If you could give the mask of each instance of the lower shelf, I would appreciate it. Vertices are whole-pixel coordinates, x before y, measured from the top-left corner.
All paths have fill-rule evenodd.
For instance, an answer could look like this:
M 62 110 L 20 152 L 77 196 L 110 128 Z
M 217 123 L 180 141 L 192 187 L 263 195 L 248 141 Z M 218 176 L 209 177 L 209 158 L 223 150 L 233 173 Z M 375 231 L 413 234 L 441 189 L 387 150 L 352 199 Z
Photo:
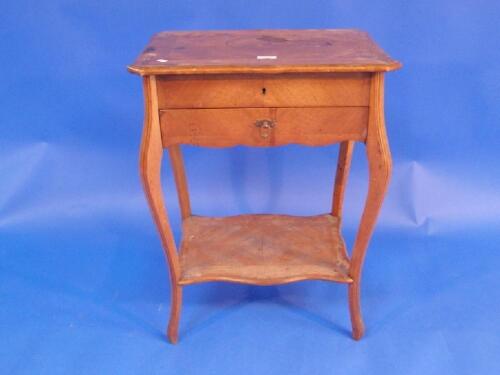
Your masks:
M 209 281 L 228 281 L 260 285 L 280 284 L 309 279 L 326 280 L 351 284 L 352 280 L 348 275 L 349 261 L 344 242 L 340 234 L 338 218 L 328 214 L 309 217 L 281 215 L 266 215 L 245 215 L 226 217 L 213 217 L 191 216 L 183 221 L 183 235 L 180 250 L 181 277 L 179 283 L 183 285 Z

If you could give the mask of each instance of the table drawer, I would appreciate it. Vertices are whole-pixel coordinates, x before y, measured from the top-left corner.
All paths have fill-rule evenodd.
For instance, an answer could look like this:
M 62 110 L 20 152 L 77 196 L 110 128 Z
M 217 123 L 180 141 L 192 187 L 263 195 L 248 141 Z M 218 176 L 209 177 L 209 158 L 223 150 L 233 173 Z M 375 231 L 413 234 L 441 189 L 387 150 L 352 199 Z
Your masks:
M 365 141 L 368 118 L 368 107 L 322 107 L 320 108 L 251 108 L 229 109 L 172 109 L 160 111 L 160 120 L 162 136 L 162 140 L 164 147 L 174 144 L 186 144 L 213 147 L 225 147 L 237 145 L 260 146 L 275 146 L 289 144 L 324 145 L 347 140 Z
M 157 81 L 159 109 L 175 108 L 224 108 L 247 107 L 316 107 L 339 106 L 367 106 L 369 102 L 370 75 L 366 73 L 338 73 L 318 75 L 310 74 L 274 76 L 272 77 L 263 75 L 198 77 L 159 76 Z

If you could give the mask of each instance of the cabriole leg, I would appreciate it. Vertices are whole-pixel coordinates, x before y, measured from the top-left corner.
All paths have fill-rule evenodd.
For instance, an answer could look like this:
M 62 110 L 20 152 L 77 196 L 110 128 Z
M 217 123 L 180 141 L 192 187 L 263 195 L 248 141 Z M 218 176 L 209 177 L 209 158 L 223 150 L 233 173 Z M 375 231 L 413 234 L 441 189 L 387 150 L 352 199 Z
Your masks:
M 388 185 L 391 173 L 392 164 L 390 152 L 385 129 L 383 103 L 383 73 L 372 73 L 368 130 L 366 144 L 366 151 L 369 168 L 369 180 L 368 193 L 359 228 L 354 245 L 351 258 L 350 273 L 353 283 L 349 285 L 349 301 L 353 338 L 358 340 L 363 336 L 364 330 L 360 305 L 360 293 L 361 273 L 368 244 L 373 232 L 374 228 Z
M 157 97 L 156 80 L 154 76 L 145 76 L 143 82 L 145 101 L 145 117 L 140 154 L 140 172 L 144 190 L 146 197 L 161 239 L 163 249 L 170 273 L 172 300 L 170 321 L 168 326 L 167 333 L 168 337 L 173 344 L 178 340 L 178 329 L 181 303 L 182 299 L 182 291 L 178 283 L 180 275 L 180 269 L 176 246 L 166 210 L 164 202 L 163 193 L 161 185 L 161 168 L 163 153 L 163 148 L 161 140 L 161 132 L 159 122 Z

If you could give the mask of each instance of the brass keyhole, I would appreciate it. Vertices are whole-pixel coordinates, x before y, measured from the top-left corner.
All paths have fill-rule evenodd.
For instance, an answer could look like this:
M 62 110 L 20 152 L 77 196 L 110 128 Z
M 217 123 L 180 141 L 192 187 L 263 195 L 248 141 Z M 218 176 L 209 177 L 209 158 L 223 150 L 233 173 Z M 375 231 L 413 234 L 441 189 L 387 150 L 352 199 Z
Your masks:
M 266 88 L 264 88 L 266 87 L 262 88 L 262 95 L 265 95 L 266 93 Z

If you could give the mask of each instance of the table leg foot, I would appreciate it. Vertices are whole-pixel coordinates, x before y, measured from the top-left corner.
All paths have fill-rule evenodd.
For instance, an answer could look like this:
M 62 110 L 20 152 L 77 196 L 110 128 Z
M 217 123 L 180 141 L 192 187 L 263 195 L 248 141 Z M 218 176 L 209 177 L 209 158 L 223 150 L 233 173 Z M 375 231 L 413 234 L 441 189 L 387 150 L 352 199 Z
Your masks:
M 349 297 L 349 305 L 350 315 L 352 327 L 352 336 L 354 340 L 359 340 L 363 337 L 364 333 L 364 325 L 361 313 L 360 300 L 360 284 L 355 282 L 350 284 L 348 293 Z
M 182 300 L 182 288 L 179 286 L 172 286 L 172 294 L 171 307 L 170 318 L 167 331 L 167 336 L 169 340 L 172 344 L 176 344 L 178 341 L 178 332 L 180 316 Z

